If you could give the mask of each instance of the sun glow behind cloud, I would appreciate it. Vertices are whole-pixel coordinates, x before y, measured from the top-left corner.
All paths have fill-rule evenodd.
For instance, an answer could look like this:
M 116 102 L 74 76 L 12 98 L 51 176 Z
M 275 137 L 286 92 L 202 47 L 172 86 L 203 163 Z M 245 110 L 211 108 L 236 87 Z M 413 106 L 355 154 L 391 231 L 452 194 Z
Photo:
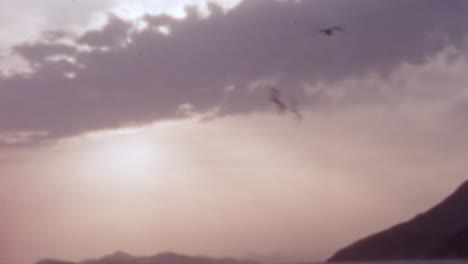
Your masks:
M 110 172 L 121 174 L 124 178 L 129 179 L 138 178 L 138 174 L 141 174 L 147 171 L 150 167 L 161 163 L 161 154 L 157 153 L 143 138 L 125 137 L 127 138 L 119 138 L 107 142 L 97 147 L 98 149 L 95 154 L 95 162 L 100 166 L 102 166 Z
M 144 127 L 134 128 L 127 128 L 97 132 L 86 134 L 64 142 L 63 145 L 68 145 L 73 141 L 74 148 L 79 150 L 76 158 L 81 161 L 81 170 L 87 175 L 92 175 L 90 180 L 98 185 L 104 185 L 108 184 L 119 187 L 142 187 L 149 184 L 157 183 L 164 180 L 163 174 L 172 163 L 170 146 L 158 137 L 163 135 L 169 130 L 159 127 L 158 132 L 154 133 L 154 127 L 149 125 Z

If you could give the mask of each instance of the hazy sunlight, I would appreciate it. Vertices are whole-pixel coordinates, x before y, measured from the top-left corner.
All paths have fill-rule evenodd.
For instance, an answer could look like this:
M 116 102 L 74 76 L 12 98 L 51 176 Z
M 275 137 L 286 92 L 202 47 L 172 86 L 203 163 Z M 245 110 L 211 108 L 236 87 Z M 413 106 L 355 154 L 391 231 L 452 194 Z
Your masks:
M 104 141 L 97 144 L 91 160 L 93 164 L 91 166 L 99 170 L 103 170 L 115 180 L 125 183 L 133 183 L 144 182 L 151 173 L 151 171 L 161 165 L 163 156 L 162 151 L 157 145 L 151 144 L 150 140 L 143 135 L 139 134 L 133 135 L 111 136 L 110 137 L 102 140 Z

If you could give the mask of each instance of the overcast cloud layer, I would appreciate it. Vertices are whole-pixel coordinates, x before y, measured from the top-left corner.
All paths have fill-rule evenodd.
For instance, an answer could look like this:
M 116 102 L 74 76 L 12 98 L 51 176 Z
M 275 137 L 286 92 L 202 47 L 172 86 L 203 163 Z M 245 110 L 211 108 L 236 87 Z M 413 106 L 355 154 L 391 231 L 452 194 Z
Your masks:
M 209 5 L 210 17 L 202 17 L 194 8 L 188 9 L 186 19 L 175 19 L 165 15 L 144 17 L 147 28 L 141 30 L 141 23 L 128 22 L 111 15 L 108 22 L 103 28 L 86 32 L 81 35 L 73 35 L 66 32 L 48 32 L 43 34 L 42 41 L 14 46 L 14 51 L 26 59 L 32 70 L 31 74 L 4 75 L 0 81 L 0 133 L 9 143 L 61 137 L 95 130 L 148 123 L 157 120 L 179 118 L 192 113 L 210 111 L 216 115 L 235 114 L 266 110 L 268 105 L 267 87 L 276 86 L 293 98 L 300 98 L 314 106 L 338 105 L 386 99 L 379 87 L 357 88 L 337 97 L 330 85 L 321 90 L 319 83 L 329 83 L 371 74 L 384 77 L 401 64 L 421 64 L 430 56 L 449 46 L 465 51 L 466 20 L 464 15 L 468 10 L 466 1 L 428 1 L 424 3 L 403 1 L 285 1 L 281 2 L 255 0 L 244 2 L 226 13 L 216 4 Z M 342 26 L 347 31 L 332 37 L 314 36 L 311 30 L 334 25 Z

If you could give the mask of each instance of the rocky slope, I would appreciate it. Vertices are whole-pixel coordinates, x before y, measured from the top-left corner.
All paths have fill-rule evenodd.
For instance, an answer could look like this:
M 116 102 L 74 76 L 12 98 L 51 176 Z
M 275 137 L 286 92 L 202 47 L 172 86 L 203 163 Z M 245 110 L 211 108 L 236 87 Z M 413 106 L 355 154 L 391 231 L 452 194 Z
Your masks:
M 412 220 L 402 223 L 358 241 L 340 250 L 328 260 L 331 262 L 348 261 L 402 260 L 415 259 L 450 258 L 465 257 L 468 250 L 468 239 L 466 239 L 468 232 L 468 181 L 466 181 L 451 195 L 439 204 L 428 211 L 417 216 Z

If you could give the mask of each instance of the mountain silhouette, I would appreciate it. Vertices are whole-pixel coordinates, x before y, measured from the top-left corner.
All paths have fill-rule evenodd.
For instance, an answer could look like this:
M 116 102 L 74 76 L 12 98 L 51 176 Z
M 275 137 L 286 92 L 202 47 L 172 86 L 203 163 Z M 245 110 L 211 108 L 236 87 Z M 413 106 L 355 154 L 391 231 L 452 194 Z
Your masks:
M 442 245 L 432 252 L 431 258 L 439 259 L 440 258 L 468 258 L 468 226 L 462 230 L 458 232 L 445 241 Z
M 417 215 L 415 218 L 360 240 L 340 250 L 331 257 L 328 262 L 354 261 L 372 261 L 395 260 L 435 259 L 452 258 L 466 258 L 468 249 L 468 181 L 466 181 L 452 194 L 436 206 L 424 213 Z
M 80 262 L 74 262 L 51 259 L 44 259 L 35 263 L 38 264 L 259 264 L 253 261 L 228 258 L 211 258 L 199 256 L 190 256 L 172 253 L 168 252 L 150 256 L 139 257 L 131 255 L 121 251 L 116 251 L 115 253 L 96 259 L 85 260 Z

